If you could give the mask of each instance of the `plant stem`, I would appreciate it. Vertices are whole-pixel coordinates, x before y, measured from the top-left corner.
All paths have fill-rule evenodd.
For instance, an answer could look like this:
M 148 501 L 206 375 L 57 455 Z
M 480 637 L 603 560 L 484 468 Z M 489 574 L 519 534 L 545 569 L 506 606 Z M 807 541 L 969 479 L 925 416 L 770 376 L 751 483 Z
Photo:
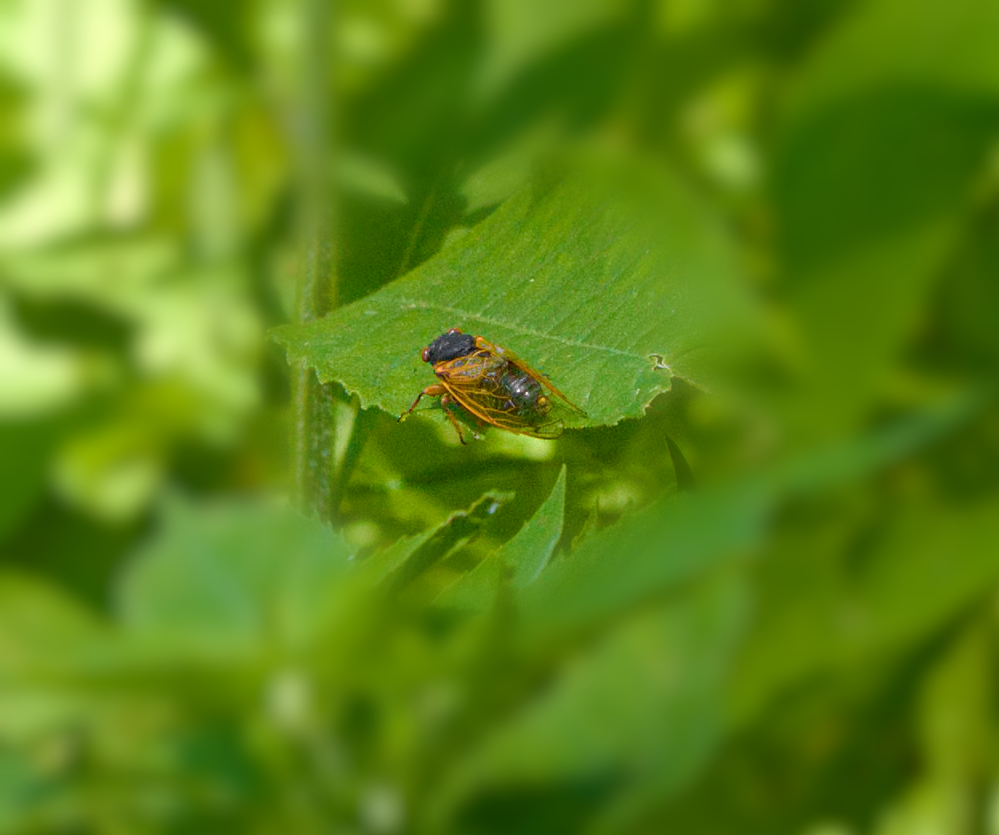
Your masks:
M 329 44 L 331 5 L 327 0 L 302 0 L 302 54 L 299 89 L 301 95 L 296 140 L 296 157 L 298 161 L 299 237 L 297 321 L 303 323 L 325 315 L 336 306 L 337 286 L 335 267 L 334 224 L 326 162 L 330 153 L 330 67 Z M 294 491 L 295 504 L 304 512 L 313 512 L 328 520 L 336 506 L 332 480 L 333 396 L 330 386 L 319 382 L 312 370 L 301 366 L 295 370 L 293 379 Z

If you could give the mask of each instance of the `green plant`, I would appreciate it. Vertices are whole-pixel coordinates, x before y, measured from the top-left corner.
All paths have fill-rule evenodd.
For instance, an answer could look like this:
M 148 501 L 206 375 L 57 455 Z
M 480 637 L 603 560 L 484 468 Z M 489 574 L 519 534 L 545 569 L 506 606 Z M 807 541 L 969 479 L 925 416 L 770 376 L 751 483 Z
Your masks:
M 120 2 L 62 22 L 64 43 L 77 43 L 84 22 L 106 39 L 106 54 L 35 61 L 50 22 L 35 10 L 0 7 L 0 32 L 16 32 L 0 84 L 0 392 L 0 832 L 691 833 L 972 833 L 994 829 L 994 590 L 999 571 L 996 267 L 999 12 L 988 0 L 916 5 L 889 0 L 842 3 L 383 3 L 261 2 L 224 14 L 187 0 Z M 419 349 L 455 325 L 518 352 L 588 412 L 551 443 L 493 430 L 462 448 L 435 404 L 396 421 L 433 376 Z

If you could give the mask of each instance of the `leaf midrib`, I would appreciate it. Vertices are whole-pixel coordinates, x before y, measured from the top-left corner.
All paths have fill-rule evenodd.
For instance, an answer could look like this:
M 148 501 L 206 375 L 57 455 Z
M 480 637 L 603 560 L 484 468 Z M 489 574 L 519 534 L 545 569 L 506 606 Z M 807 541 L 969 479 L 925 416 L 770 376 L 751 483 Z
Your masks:
M 482 322 L 501 327 L 520 333 L 551 341 L 563 345 L 622 356 L 644 361 L 648 359 L 646 355 L 602 345 L 597 345 L 542 332 L 519 324 L 450 306 L 436 303 L 403 298 L 399 300 L 407 306 L 430 310 L 437 310 L 453 314 L 458 317 Z

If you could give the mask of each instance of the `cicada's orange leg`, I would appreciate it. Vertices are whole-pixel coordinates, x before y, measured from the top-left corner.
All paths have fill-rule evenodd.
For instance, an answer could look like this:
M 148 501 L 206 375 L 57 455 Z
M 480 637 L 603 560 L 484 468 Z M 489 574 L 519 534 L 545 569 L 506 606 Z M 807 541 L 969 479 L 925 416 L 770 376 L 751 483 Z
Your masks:
M 451 410 L 446 407 L 456 401 L 448 394 L 443 394 L 440 401 L 445 414 L 451 423 L 458 435 L 460 441 L 462 445 L 467 445 L 457 419 L 454 415 Z
M 407 415 L 414 411 L 421 399 L 425 396 L 436 397 L 440 397 L 441 405 L 445 414 L 456 431 L 462 444 L 466 444 L 459 424 L 455 416 L 447 406 L 456 401 L 447 393 L 447 389 L 442 385 L 436 384 L 427 387 L 421 391 L 409 409 L 398 418 L 397 422 L 401 422 Z
M 418 395 L 409 409 L 398 417 L 398 422 L 402 421 L 406 416 L 414 411 L 423 396 L 440 397 L 446 393 L 445 387 L 441 385 L 436 384 L 427 387 L 422 391 Z

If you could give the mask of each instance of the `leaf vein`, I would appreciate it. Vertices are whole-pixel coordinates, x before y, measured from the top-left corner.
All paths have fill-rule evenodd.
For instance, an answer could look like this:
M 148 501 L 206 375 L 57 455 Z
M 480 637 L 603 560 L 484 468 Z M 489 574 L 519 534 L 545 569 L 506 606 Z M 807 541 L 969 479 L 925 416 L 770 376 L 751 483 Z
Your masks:
M 402 303 L 411 308 L 438 310 L 452 314 L 456 316 L 480 321 L 484 323 L 506 328 L 524 334 L 552 341 L 572 347 L 608 353 L 644 361 L 648 361 L 648 356 L 632 351 L 623 350 L 607 346 L 597 345 L 543 332 L 515 323 L 450 306 L 427 302 L 408 299 L 401 299 Z

